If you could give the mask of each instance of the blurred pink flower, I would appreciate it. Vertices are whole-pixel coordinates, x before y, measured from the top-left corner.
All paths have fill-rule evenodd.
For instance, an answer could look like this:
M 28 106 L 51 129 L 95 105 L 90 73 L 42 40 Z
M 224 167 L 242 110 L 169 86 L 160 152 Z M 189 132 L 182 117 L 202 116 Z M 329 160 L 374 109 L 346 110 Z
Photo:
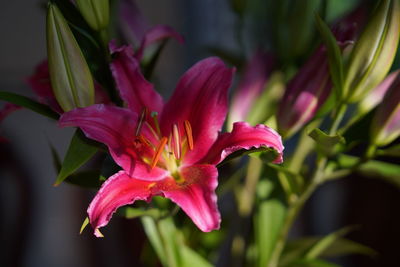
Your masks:
M 244 121 L 251 109 L 255 101 L 261 94 L 264 88 L 270 74 L 275 61 L 273 55 L 259 51 L 257 51 L 250 60 L 247 64 L 243 72 L 243 75 L 236 90 L 236 92 L 232 99 L 232 104 L 229 113 L 229 122 L 231 123 L 239 121 Z
M 371 138 L 373 143 L 379 146 L 384 146 L 389 144 L 397 138 L 400 134 L 400 73 L 396 72 L 395 78 L 390 87 L 386 93 L 382 101 L 378 107 L 374 116 L 373 121 L 371 127 Z

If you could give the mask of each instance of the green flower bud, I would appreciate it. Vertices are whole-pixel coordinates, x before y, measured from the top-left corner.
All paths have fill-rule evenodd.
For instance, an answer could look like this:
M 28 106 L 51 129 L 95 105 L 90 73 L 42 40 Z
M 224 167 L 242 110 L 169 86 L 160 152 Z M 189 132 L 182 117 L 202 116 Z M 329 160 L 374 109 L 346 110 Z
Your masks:
M 381 82 L 389 71 L 396 54 L 399 40 L 400 28 L 400 9 L 398 0 L 382 0 L 377 7 L 372 18 L 365 28 L 351 53 L 349 62 L 347 69 L 343 90 L 344 94 L 344 100 L 348 102 L 354 102 L 358 101 Z
M 76 0 L 77 6 L 80 12 L 92 29 L 99 31 L 107 27 L 109 23 L 109 0 Z
M 56 5 L 49 3 L 48 8 L 46 25 L 47 39 L 47 50 L 49 67 L 50 79 L 54 94 L 58 102 L 64 111 L 68 111 L 77 107 L 83 107 L 88 106 L 94 103 L 94 86 L 92 77 L 90 71 L 83 55 L 66 21 Z

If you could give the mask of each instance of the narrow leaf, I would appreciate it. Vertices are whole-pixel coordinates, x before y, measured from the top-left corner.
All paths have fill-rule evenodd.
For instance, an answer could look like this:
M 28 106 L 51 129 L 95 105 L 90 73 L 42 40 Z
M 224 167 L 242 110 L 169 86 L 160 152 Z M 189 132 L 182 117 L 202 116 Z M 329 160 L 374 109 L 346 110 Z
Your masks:
M 389 163 L 376 160 L 372 160 L 365 163 L 358 167 L 357 171 L 361 173 L 367 177 L 377 178 L 382 179 L 400 188 L 400 165 L 396 164 Z M 338 157 L 338 161 L 339 165 L 343 168 L 351 168 L 357 164 L 359 160 L 357 157 L 343 154 Z
M 80 130 L 77 130 L 71 140 L 71 142 L 63 162 L 61 169 L 57 178 L 54 184 L 56 186 L 58 185 L 85 163 L 98 151 L 97 147 L 87 142 L 86 138 Z
M 102 183 L 99 170 L 87 170 L 89 171 L 84 171 L 77 173 L 72 174 L 67 177 L 64 181 L 64 182 L 82 187 L 98 189 L 101 185 Z
M 301 259 L 297 260 L 286 266 L 289 267 L 339 267 L 341 266 L 327 261 L 316 259 Z
M 274 247 L 278 238 L 278 234 L 282 226 L 286 213 L 286 207 L 283 200 L 280 197 L 283 193 L 280 188 L 277 179 L 271 180 L 261 180 L 258 185 L 257 190 L 257 196 L 259 201 L 254 215 L 255 236 L 255 240 L 258 252 L 258 262 L 257 266 L 266 266 L 270 259 Z
M 327 48 L 330 72 L 336 95 L 338 100 L 342 97 L 343 78 L 343 62 L 342 58 L 341 51 L 333 34 L 329 28 L 317 13 L 315 17 L 317 28 L 322 37 L 323 41 Z
M 305 258 L 308 259 L 314 259 L 321 255 L 324 251 L 341 237 L 347 234 L 355 228 L 353 227 L 345 227 L 328 235 L 324 237 L 311 247 L 309 251 L 306 253 Z
M 23 107 L 31 110 L 37 113 L 55 120 L 59 120 L 59 114 L 58 114 L 52 110 L 47 106 L 39 103 L 27 97 L 13 93 L 10 92 L 0 91 L 0 100 L 3 100 Z
M 86 227 L 89 223 L 89 219 L 87 216 L 82 224 L 82 225 L 80 229 L 80 234 L 82 234 L 82 233 Z

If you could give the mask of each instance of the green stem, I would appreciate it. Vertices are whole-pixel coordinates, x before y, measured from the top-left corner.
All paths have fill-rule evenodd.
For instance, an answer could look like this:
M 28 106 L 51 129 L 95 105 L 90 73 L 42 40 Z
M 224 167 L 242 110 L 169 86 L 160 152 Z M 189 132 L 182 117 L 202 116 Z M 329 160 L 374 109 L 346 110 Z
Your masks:
M 164 253 L 166 261 L 167 266 L 170 267 L 176 267 L 176 263 L 173 256 L 171 254 L 170 250 L 168 249 L 168 245 L 162 233 L 162 231 L 160 225 L 160 221 L 161 220 L 152 218 L 153 219 L 156 226 L 157 235 L 158 235 L 163 246 Z
M 319 158 L 317 163 L 317 167 L 311 179 L 309 184 L 303 193 L 299 197 L 297 200 L 289 204 L 286 217 L 278 236 L 277 242 L 271 255 L 271 257 L 267 265 L 269 267 L 277 267 L 282 253 L 287 241 L 288 236 L 291 228 L 299 213 L 303 207 L 306 202 L 319 185 L 324 182 L 325 174 L 325 170 L 328 160 L 326 156 Z M 347 106 L 344 104 L 340 104 L 338 108 L 334 114 L 331 127 L 329 130 L 329 134 L 335 134 L 346 112 Z
M 331 135 L 336 134 L 337 131 L 340 125 L 341 121 L 342 121 L 347 109 L 347 105 L 343 104 L 340 104 L 338 108 L 334 115 L 334 116 L 331 127 L 329 131 L 330 136 Z

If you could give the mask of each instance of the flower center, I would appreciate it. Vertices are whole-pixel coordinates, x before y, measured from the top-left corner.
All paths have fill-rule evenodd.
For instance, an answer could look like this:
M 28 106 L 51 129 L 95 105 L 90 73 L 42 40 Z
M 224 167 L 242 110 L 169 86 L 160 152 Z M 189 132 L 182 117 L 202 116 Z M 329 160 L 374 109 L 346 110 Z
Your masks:
M 143 153 L 141 156 L 143 161 L 149 165 L 152 169 L 156 166 L 166 169 L 170 172 L 171 176 L 178 182 L 182 181 L 182 179 L 179 175 L 178 170 L 181 160 L 188 150 L 193 150 L 194 145 L 192 131 L 191 123 L 187 119 L 182 123 L 173 123 L 168 137 L 162 135 L 159 124 L 157 111 L 150 114 L 151 119 L 150 121 L 148 111 L 145 107 L 139 117 L 135 133 L 135 142 L 139 143 L 146 148 L 149 153 Z M 148 139 L 142 134 L 142 130 L 145 125 L 152 135 Z

